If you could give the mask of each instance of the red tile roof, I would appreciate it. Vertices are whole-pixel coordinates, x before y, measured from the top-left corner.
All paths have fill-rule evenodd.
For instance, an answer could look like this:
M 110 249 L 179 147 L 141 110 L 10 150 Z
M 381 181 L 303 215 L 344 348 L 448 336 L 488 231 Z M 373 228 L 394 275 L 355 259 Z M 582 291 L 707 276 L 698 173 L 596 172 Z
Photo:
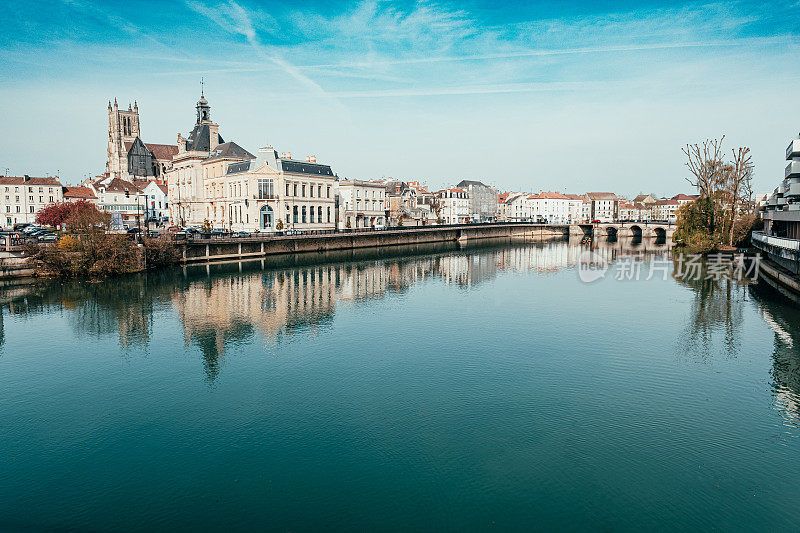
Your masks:
M 87 187 L 74 187 L 65 186 L 63 189 L 63 198 L 73 198 L 92 199 L 96 197 L 91 189 Z
M 49 186 L 62 186 L 57 177 L 32 177 L 26 176 L 22 177 L 4 176 L 0 176 L 0 185 L 26 185 Z
M 692 196 L 681 193 L 671 198 L 673 200 L 677 200 L 682 201 L 684 200 L 689 201 L 693 200 L 697 197 L 696 196 Z

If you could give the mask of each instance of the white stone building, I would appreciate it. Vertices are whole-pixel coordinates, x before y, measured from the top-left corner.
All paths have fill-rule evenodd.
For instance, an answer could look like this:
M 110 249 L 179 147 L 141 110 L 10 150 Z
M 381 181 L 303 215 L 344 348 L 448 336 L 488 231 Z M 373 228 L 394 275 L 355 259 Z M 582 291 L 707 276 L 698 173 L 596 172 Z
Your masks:
M 147 199 L 142 191 L 135 183 L 119 178 L 105 177 L 95 180 L 87 180 L 82 185 L 91 189 L 95 197 L 98 209 L 111 214 L 112 220 L 112 228 L 121 229 L 144 225 Z
M 56 177 L 31 177 L 26 175 L 21 177 L 0 176 L 0 211 L 3 215 L 4 226 L 11 226 L 20 223 L 33 223 L 38 212 L 47 205 L 63 201 L 62 185 Z
M 593 192 L 586 195 L 591 203 L 591 208 L 590 217 L 591 221 L 598 220 L 602 222 L 616 222 L 619 218 L 619 199 L 614 193 L 606 192 Z
M 337 181 L 338 206 L 339 213 L 338 222 L 338 229 L 353 228 L 367 228 L 379 225 L 384 225 L 386 188 L 384 183 L 349 179 L 345 179 Z
M 225 228 L 234 231 L 263 231 L 268 232 L 280 230 L 329 230 L 335 228 L 335 177 L 330 166 L 317 163 L 309 157 L 306 162 L 279 156 L 272 147 L 260 148 L 255 159 L 228 164 L 226 174 L 208 180 L 208 191 L 205 206 L 207 219 L 216 227 Z
M 451 187 L 437 192 L 442 203 L 441 213 L 441 217 L 444 224 L 460 224 L 470 222 L 471 217 L 468 191 L 455 187 Z
M 571 222 L 570 211 L 570 198 L 567 196 L 558 192 L 543 192 L 541 193 L 529 195 L 526 200 L 529 217 L 533 222 L 544 222 L 552 224 L 566 224 Z

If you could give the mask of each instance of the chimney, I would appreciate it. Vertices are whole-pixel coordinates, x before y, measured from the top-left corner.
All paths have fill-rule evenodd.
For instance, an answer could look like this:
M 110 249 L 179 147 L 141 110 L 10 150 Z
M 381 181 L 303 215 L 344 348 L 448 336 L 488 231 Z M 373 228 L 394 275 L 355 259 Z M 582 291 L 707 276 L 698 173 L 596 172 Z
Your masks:
M 218 125 L 214 123 L 209 123 L 209 138 L 210 136 L 209 145 L 209 151 L 213 151 L 219 144 L 219 140 Z
M 311 162 L 311 156 L 308 156 L 307 154 L 306 158 L 306 162 Z
M 26 174 L 25 173 L 23 180 L 25 182 L 29 181 L 30 180 L 30 176 Z

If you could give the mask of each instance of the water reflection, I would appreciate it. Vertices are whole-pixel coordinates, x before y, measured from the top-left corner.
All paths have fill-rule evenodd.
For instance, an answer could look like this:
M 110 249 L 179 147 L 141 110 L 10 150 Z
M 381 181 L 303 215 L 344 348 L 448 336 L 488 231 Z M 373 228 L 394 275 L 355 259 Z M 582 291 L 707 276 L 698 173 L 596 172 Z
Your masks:
M 795 427 L 800 426 L 800 334 L 797 327 L 800 322 L 800 309 L 796 302 L 782 296 L 764 281 L 753 287 L 751 294 L 765 323 L 773 330 L 775 335 L 772 355 L 773 363 L 771 371 L 772 383 L 772 390 L 775 406 L 781 414 L 786 424 Z
M 267 260 L 192 266 L 145 275 L 120 278 L 99 283 L 51 283 L 6 287 L 0 291 L 0 347 L 4 337 L 2 314 L 9 313 L 24 318 L 33 314 L 61 311 L 75 334 L 89 337 L 116 334 L 122 349 L 149 345 L 156 313 L 177 310 L 186 345 L 196 345 L 201 349 L 207 374 L 212 380 L 219 371 L 219 359 L 229 345 L 247 341 L 257 333 L 269 342 L 278 342 L 283 335 L 293 334 L 299 329 L 316 329 L 332 320 L 337 303 L 382 297 L 389 292 L 400 292 L 419 282 L 434 277 L 456 287 L 466 289 L 492 279 L 503 271 L 550 273 L 575 266 L 582 251 L 578 238 L 567 241 L 536 242 L 512 240 L 470 242 L 466 245 L 452 244 L 427 245 L 277 257 Z M 611 261 L 626 255 L 642 255 L 666 248 L 628 241 L 594 244 L 593 249 Z
M 734 357 L 738 354 L 741 343 L 741 325 L 746 306 L 750 305 L 746 282 L 736 282 L 729 277 L 707 279 L 707 275 L 683 277 L 677 274 L 680 270 L 676 260 L 673 269 L 673 277 L 678 283 L 691 289 L 694 295 L 691 306 L 691 312 L 686 321 L 686 337 L 680 341 L 683 351 L 688 357 L 697 358 L 706 361 L 714 357 L 716 348 L 722 347 L 726 357 Z M 722 338 L 720 343 L 717 338 L 721 331 Z
M 276 257 L 268 260 L 199 265 L 96 283 L 43 284 L 0 289 L 0 356 L 5 339 L 3 315 L 9 313 L 23 319 L 31 314 L 61 312 L 76 336 L 116 335 L 121 348 L 148 347 L 160 313 L 177 313 L 185 345 L 199 347 L 206 376 L 213 381 L 220 371 L 221 358 L 234 346 L 260 338 L 268 347 L 302 331 L 313 333 L 331 323 L 339 303 L 358 302 L 408 290 L 412 286 L 433 278 L 464 291 L 497 277 L 501 272 L 522 272 L 548 275 L 577 266 L 581 254 L 588 249 L 612 263 L 629 258 L 640 261 L 653 257 L 670 257 L 670 248 L 665 243 L 638 239 L 601 239 L 585 247 L 575 238 L 566 241 L 535 242 L 516 240 L 471 242 L 467 245 L 430 245 Z M 727 280 L 702 279 L 690 280 L 675 277 L 677 282 L 691 290 L 693 297 L 680 346 L 685 357 L 707 361 L 715 356 L 714 350 L 721 350 L 725 357 L 736 357 L 741 347 L 741 323 L 747 305 L 752 305 L 747 286 Z M 785 377 L 775 381 L 797 392 L 797 360 L 789 355 L 797 350 L 798 342 L 782 334 L 775 370 Z M 781 323 L 764 310 L 763 315 L 768 323 Z

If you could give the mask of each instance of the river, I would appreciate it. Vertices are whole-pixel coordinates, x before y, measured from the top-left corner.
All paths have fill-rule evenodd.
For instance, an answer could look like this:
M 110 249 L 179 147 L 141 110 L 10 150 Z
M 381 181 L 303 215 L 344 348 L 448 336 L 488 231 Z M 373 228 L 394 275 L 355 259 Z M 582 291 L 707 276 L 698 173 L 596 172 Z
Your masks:
M 800 310 L 760 281 L 680 278 L 670 248 L 649 243 L 600 243 L 594 253 L 607 262 L 605 275 L 586 283 L 578 266 L 585 248 L 570 242 L 503 242 L 348 252 L 192 267 L 91 283 L 46 284 L 4 287 L 0 293 L 0 529 L 152 530 L 259 529 L 304 531 L 335 530 L 413 530 L 650 529 L 795 530 L 800 522 Z

